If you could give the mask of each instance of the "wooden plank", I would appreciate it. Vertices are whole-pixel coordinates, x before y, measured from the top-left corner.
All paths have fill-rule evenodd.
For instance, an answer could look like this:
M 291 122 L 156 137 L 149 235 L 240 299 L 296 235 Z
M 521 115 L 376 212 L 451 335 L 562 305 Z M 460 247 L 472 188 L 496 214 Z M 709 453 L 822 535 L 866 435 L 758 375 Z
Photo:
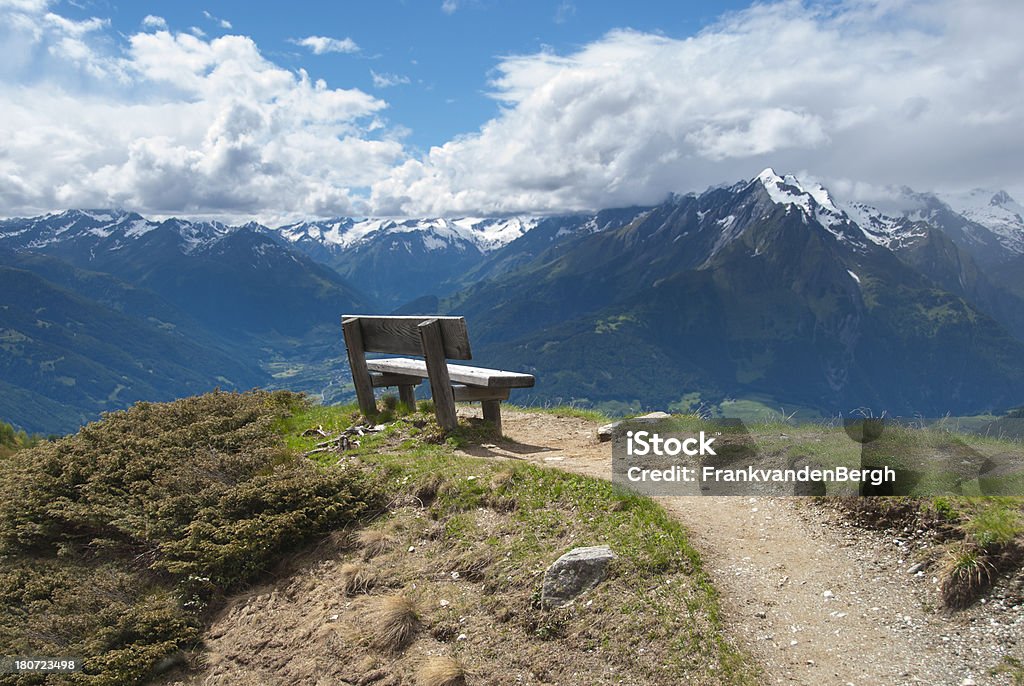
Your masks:
M 534 386 L 535 378 L 529 374 L 447 363 L 448 375 L 453 382 L 473 386 L 491 388 L 526 388 Z M 369 360 L 367 364 L 369 369 L 379 372 L 424 377 L 429 376 L 424 361 L 410 358 L 387 358 L 389 359 Z
M 441 337 L 444 357 L 448 359 L 468 360 L 472 358 L 466 325 L 464 317 L 401 316 L 346 315 L 345 318 L 358 318 L 361 324 L 362 338 L 365 351 L 401 355 L 423 356 L 422 343 L 418 327 L 421 323 L 432 320 L 438 321 L 441 328 Z
M 497 400 L 508 400 L 511 388 L 494 388 L 474 387 L 462 385 L 453 385 L 453 391 L 454 399 L 458 402 L 467 402 Z
M 412 411 L 416 411 L 415 385 L 404 384 L 399 386 L 399 400 L 407 406 Z
M 421 384 L 426 377 L 414 376 L 403 374 L 397 374 L 370 372 L 371 379 L 373 387 L 389 387 L 409 385 L 413 386 Z
M 500 435 L 502 431 L 502 427 L 500 411 L 500 400 L 486 400 L 482 402 L 483 419 L 490 422 L 494 425 L 497 432 Z
M 451 382 L 448 371 L 443 344 L 441 323 L 436 318 L 418 324 L 422 344 L 422 348 L 434 403 L 436 416 L 441 427 L 448 431 L 457 428 L 457 418 Z
M 371 417 L 377 415 L 377 410 L 373 387 L 365 356 L 365 350 L 361 333 L 360 319 L 352 318 L 342 319 L 343 333 L 350 367 L 360 409 L 364 416 Z

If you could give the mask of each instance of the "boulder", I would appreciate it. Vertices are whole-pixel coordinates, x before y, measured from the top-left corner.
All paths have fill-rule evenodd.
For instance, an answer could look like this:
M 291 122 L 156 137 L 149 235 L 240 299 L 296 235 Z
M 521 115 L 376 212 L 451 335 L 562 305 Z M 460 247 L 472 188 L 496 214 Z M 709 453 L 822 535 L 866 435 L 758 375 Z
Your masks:
M 597 586 L 607 575 L 608 563 L 616 557 L 608 546 L 578 547 L 564 554 L 549 567 L 544 576 L 542 595 L 542 607 L 547 608 L 556 608 L 564 606 L 581 594 Z
M 618 428 L 625 421 L 634 422 L 641 421 L 645 423 L 655 423 L 662 420 L 671 418 L 670 414 L 661 411 L 657 411 L 626 420 L 621 420 L 604 425 L 598 428 L 597 435 L 600 442 L 606 442 L 613 439 Z

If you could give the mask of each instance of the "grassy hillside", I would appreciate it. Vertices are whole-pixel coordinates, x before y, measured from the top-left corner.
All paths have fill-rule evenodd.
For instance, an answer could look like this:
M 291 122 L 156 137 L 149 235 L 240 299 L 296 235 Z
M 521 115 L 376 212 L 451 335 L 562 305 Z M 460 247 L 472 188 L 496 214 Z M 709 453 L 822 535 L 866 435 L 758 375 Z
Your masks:
M 303 404 L 297 395 L 259 392 L 244 394 L 215 393 L 164 404 L 140 404 L 83 428 L 78 434 L 13 454 L 0 462 L 0 641 L 6 654 L 84 657 L 85 672 L 70 679 L 74 683 L 121 685 L 143 682 L 159 662 L 196 646 L 207 614 L 219 605 L 224 595 L 262 577 L 289 551 L 378 507 L 381 495 L 376 483 L 358 470 L 346 468 L 319 469 L 285 449 L 274 427 Z M 43 677 L 0 675 L 0 683 L 43 684 Z
M 215 641 L 214 655 L 224 656 L 216 636 L 203 636 L 227 597 L 277 573 L 299 607 L 295 584 L 334 565 L 361 574 L 312 598 L 317 608 L 334 604 L 336 617 L 307 616 L 295 625 L 277 626 L 271 613 L 248 617 L 246 626 L 268 623 L 275 638 L 313 622 L 318 631 L 297 638 L 296 648 L 336 679 L 384 670 L 397 680 L 438 670 L 474 675 L 472 683 L 503 684 L 514 671 L 564 680 L 586 671 L 588 684 L 619 683 L 624 674 L 638 684 L 754 684 L 754 670 L 724 637 L 716 594 L 682 528 L 652 501 L 617 491 L 608 483 L 520 464 L 510 465 L 454 456 L 460 440 L 486 440 L 488 434 L 467 428 L 446 440 L 429 415 L 391 416 L 385 430 L 355 439 L 362 443 L 342 456 L 326 451 L 303 457 L 321 438 L 317 430 L 340 431 L 359 418 L 352 408 L 310 407 L 292 393 L 215 393 L 164 404 L 142 403 L 85 427 L 76 435 L 0 457 L 0 642 L 10 653 L 84 657 L 85 670 L 67 681 L 84 684 L 148 683 L 171 669 L 179 679 L 203 679 L 209 661 L 203 641 Z M 608 543 L 618 555 L 609 578 L 583 602 L 557 612 L 537 605 L 543 569 L 568 548 Z M 366 613 L 389 609 L 408 622 L 408 636 L 397 643 L 379 631 L 387 622 L 365 622 Z M 254 678 L 274 680 L 274 651 L 247 646 Z M 43 684 L 43 677 L 0 675 L 0 684 Z M 471 642 L 460 640 L 460 616 L 474 628 Z M 302 566 L 310 554 L 320 554 L 322 564 Z M 318 540 L 317 552 L 301 554 Z

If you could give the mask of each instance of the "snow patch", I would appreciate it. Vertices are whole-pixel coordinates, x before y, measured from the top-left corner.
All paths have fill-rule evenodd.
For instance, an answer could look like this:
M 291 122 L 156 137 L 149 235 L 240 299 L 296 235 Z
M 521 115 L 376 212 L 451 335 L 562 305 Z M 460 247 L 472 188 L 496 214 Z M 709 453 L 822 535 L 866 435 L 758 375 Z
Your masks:
M 423 235 L 423 246 L 429 251 L 433 251 L 443 249 L 449 245 L 448 242 L 433 234 L 427 233 Z
M 132 222 L 126 230 L 124 235 L 129 238 L 137 238 L 150 232 L 156 228 L 156 225 L 144 219 L 140 219 Z

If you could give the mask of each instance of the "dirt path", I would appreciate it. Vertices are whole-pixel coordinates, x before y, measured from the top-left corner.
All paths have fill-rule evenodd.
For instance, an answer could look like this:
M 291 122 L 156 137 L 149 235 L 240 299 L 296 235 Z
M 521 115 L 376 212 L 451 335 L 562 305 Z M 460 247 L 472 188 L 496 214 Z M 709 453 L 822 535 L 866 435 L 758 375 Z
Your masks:
M 1004 655 L 1024 662 L 1024 607 L 1020 599 L 1021 575 L 983 604 L 953 615 L 942 612 L 932 571 L 910 574 L 917 532 L 901 536 L 864 531 L 800 498 L 740 497 L 663 497 L 657 500 L 690 529 L 691 538 L 721 594 L 728 629 L 736 641 L 764 667 L 766 684 L 852 685 L 859 686 L 923 684 L 962 686 L 972 684 L 1015 684 L 1012 674 L 992 672 L 1005 664 Z M 469 450 L 472 455 L 525 460 L 606 479 L 611 477 L 611 444 L 596 441 L 595 424 L 581 419 L 509 410 L 503 410 L 505 440 Z

